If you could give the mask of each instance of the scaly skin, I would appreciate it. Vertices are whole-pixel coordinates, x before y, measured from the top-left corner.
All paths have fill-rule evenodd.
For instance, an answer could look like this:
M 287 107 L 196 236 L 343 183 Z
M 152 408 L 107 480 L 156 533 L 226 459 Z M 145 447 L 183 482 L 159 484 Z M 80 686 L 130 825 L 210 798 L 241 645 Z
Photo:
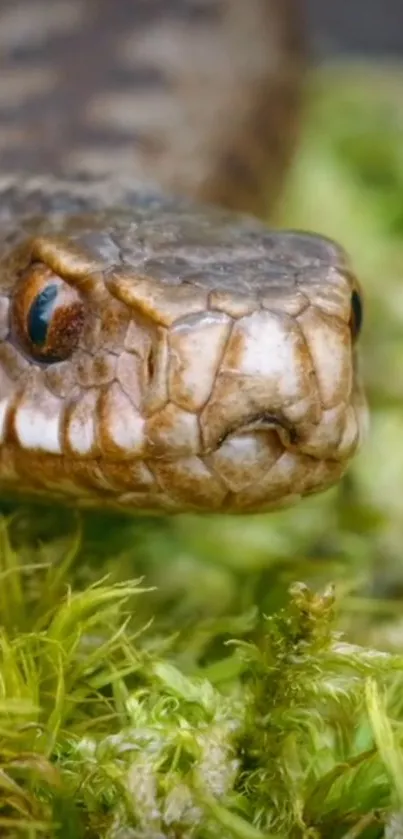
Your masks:
M 244 0 L 136 0 L 131 4 L 115 3 L 112 17 L 106 0 L 48 3 L 29 0 L 40 45 L 45 30 L 53 36 L 53 50 L 42 47 L 42 68 L 30 73 L 24 75 L 23 26 L 11 2 L 0 9 L 0 42 L 15 38 L 6 66 L 14 70 L 14 93 L 35 99 L 30 111 L 2 113 L 5 163 L 24 172 L 0 177 L 0 491 L 51 498 L 79 506 L 150 512 L 219 511 L 243 513 L 269 510 L 330 486 L 343 474 L 362 437 L 366 411 L 357 369 L 355 345 L 359 288 L 342 249 L 324 238 L 293 232 L 271 232 L 261 221 L 192 201 L 193 197 L 261 216 L 275 199 L 292 147 L 298 97 L 300 56 L 294 36 L 293 4 L 272 0 L 252 0 L 246 17 Z M 108 43 L 133 72 L 113 98 L 105 74 Z M 87 39 L 86 63 L 71 47 Z M 72 74 L 56 76 L 68 55 Z M 167 192 L 160 192 L 148 184 L 152 176 Z M 117 136 L 124 125 L 126 155 Z M 100 168 L 115 170 L 104 178 L 93 172 Z M 98 52 L 89 40 L 98 33 Z

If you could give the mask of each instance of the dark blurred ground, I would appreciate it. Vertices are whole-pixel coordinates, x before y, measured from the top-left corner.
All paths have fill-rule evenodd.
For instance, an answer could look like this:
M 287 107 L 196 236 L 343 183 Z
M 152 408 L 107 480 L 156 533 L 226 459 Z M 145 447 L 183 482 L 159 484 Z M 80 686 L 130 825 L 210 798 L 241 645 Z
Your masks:
M 375 56 L 403 57 L 403 0 L 303 0 L 308 20 L 308 30 L 311 34 L 311 42 L 319 59 L 331 57 L 358 55 L 368 57 Z

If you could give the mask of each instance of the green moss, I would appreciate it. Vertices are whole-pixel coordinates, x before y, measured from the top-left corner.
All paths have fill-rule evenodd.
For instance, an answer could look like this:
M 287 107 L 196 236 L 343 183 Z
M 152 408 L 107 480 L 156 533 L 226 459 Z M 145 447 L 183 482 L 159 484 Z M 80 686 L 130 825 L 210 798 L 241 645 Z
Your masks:
M 29 629 L 19 629 L 23 569 L 17 564 L 3 532 L 2 557 L 5 592 L 1 609 L 3 628 L 0 638 L 0 821 L 1 836 L 60 837 L 192 836 L 211 837 L 222 835 L 244 839 L 295 836 L 343 836 L 360 823 L 371 829 L 383 820 L 378 811 L 401 805 L 401 728 L 391 713 L 403 684 L 403 657 L 346 644 L 335 629 L 333 589 L 313 594 L 304 584 L 293 584 L 286 607 L 267 618 L 257 614 L 244 621 L 243 639 L 225 643 L 213 665 L 184 667 L 176 637 L 157 640 L 152 625 L 145 626 L 136 620 L 137 603 L 151 594 L 136 582 L 111 585 L 102 582 L 75 594 L 67 588 L 42 615 L 39 609 Z M 47 571 L 50 588 L 60 573 L 52 567 Z M 219 623 L 209 629 L 219 635 L 223 627 Z
M 17 508 L 4 501 L 0 532 L 0 836 L 5 839 L 217 839 L 357 839 L 396 839 L 403 834 L 403 619 L 403 453 L 402 440 L 403 346 L 403 228 L 401 202 L 403 179 L 403 110 L 401 104 L 402 68 L 341 66 L 313 76 L 301 146 L 282 211 L 282 224 L 317 230 L 340 240 L 350 251 L 367 294 L 363 340 L 364 371 L 371 403 L 372 431 L 364 450 L 341 487 L 285 512 L 242 519 L 185 516 L 170 520 L 85 516 L 44 508 Z

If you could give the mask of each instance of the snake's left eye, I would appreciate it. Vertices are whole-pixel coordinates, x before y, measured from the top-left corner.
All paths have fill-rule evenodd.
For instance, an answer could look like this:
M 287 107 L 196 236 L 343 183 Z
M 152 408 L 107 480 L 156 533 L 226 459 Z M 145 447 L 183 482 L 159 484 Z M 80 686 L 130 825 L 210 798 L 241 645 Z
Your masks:
M 69 357 L 77 346 L 81 334 L 84 321 L 84 307 L 82 299 L 77 291 L 45 265 L 40 262 L 30 266 L 18 283 L 13 303 L 13 327 L 26 352 L 36 360 L 51 363 L 62 361 Z
M 357 339 L 360 333 L 362 325 L 363 319 L 363 308 L 362 299 L 360 294 L 355 288 L 351 295 L 351 303 L 350 326 L 353 342 Z

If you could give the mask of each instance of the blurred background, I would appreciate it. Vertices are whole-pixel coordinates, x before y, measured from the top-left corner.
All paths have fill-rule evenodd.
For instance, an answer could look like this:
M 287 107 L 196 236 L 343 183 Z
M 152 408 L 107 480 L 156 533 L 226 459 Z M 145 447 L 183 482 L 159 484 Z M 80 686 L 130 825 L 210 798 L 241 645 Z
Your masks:
M 323 59 L 334 56 L 350 57 L 359 55 L 377 57 L 401 57 L 403 53 L 403 6 L 400 0 L 336 0 L 305 0 L 307 25 L 312 35 L 312 42 L 319 57 Z

